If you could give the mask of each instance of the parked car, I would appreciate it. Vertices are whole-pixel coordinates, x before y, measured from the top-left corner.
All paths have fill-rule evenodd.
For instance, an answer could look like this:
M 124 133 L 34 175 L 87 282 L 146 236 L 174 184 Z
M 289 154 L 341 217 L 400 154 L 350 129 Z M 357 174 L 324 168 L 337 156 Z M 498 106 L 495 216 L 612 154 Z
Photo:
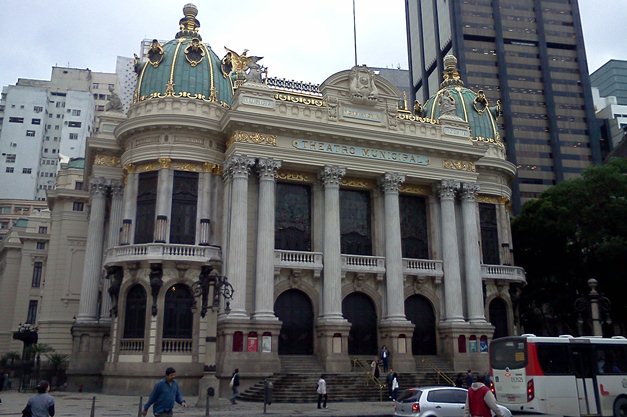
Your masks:
M 395 411 L 394 416 L 401 417 L 463 417 L 465 404 L 467 395 L 467 390 L 462 388 L 443 386 L 437 386 L 433 387 L 419 387 L 406 389 L 400 393 L 395 404 Z M 498 405 L 505 417 L 512 417 L 511 413 L 507 408 Z

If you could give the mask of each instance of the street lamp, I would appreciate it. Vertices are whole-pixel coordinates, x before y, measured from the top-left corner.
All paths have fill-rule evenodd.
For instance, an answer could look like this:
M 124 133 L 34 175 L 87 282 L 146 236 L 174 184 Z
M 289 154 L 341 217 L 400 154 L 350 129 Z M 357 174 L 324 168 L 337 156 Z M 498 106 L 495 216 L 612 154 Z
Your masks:
M 592 332 L 594 336 L 603 336 L 602 324 L 612 324 L 610 315 L 611 305 L 610 300 L 606 297 L 599 294 L 596 290 L 598 283 L 597 279 L 591 278 L 587 282 L 591 289 L 588 295 L 581 296 L 575 300 L 575 310 L 578 314 L 578 318 L 577 322 L 580 335 L 583 335 L 583 330 L 584 318 L 588 318 L 588 312 L 592 325 Z
M 13 332 L 13 339 L 23 341 L 22 362 L 22 374 L 20 384 L 18 390 L 25 388 L 28 382 L 27 380 L 30 376 L 30 372 L 32 368 L 31 347 L 38 342 L 38 336 L 37 327 L 29 323 L 19 323 L 17 331 Z
M 216 270 L 209 265 L 202 266 L 198 281 L 192 284 L 192 290 L 195 297 L 201 297 L 202 304 L 201 311 L 201 316 L 205 317 L 207 311 L 210 307 L 214 311 L 220 308 L 220 297 L 224 298 L 225 304 L 224 310 L 226 314 L 230 314 L 230 301 L 233 297 L 234 291 L 226 276 L 220 276 Z M 211 306 L 207 305 L 211 287 L 213 288 Z

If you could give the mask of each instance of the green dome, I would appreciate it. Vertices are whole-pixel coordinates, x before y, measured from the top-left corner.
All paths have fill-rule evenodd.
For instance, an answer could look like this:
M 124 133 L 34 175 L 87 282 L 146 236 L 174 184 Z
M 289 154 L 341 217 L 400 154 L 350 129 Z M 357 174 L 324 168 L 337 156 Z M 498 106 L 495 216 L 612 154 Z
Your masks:
M 438 92 L 427 100 L 421 109 L 421 115 L 426 118 L 437 119 L 444 117 L 459 119 L 468 123 L 470 127 L 471 140 L 495 144 L 503 146 L 499 132 L 497 120 L 501 113 L 500 101 L 494 106 L 490 107 L 488 100 L 481 89 L 476 92 L 464 86 L 456 67 L 457 59 L 451 55 L 447 55 L 444 60 L 445 66 L 444 80 L 441 84 Z
M 193 4 L 186 4 L 183 9 L 185 16 L 179 23 L 180 30 L 174 39 L 162 45 L 154 39 L 146 55 L 147 61 L 143 64 L 136 64 L 138 79 L 134 101 L 140 101 L 153 98 L 174 97 L 212 101 L 228 106 L 232 105 L 233 89 L 233 84 L 230 78 L 222 72 L 221 61 L 208 45 L 204 44 L 198 32 L 200 24 L 196 18 L 197 10 Z

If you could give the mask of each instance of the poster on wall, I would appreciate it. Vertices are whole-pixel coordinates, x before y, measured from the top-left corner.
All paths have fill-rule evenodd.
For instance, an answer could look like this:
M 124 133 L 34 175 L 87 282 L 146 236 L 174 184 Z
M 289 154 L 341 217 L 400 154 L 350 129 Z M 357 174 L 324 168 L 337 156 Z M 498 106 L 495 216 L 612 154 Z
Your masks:
M 257 352 L 258 350 L 258 338 L 255 336 L 249 336 L 247 340 L 247 352 Z
M 477 352 L 477 340 L 475 339 L 471 339 L 469 342 L 469 352 Z
M 262 352 L 266 352 L 267 353 L 271 352 L 272 338 L 272 336 L 268 335 L 263 335 L 262 338 Z
M 487 339 L 481 338 L 480 341 L 480 352 L 483 353 L 487 353 L 488 351 L 488 343 Z

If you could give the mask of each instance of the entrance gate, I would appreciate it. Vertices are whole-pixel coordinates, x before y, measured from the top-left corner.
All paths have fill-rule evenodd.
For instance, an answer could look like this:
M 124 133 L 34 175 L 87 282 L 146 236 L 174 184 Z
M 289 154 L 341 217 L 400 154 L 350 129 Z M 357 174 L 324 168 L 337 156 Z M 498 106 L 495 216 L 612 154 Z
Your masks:
M 314 317 L 313 308 L 311 302 L 306 294 L 298 290 L 292 289 L 284 292 L 277 298 L 274 307 L 275 314 L 282 322 L 282 326 L 280 332 L 278 346 L 278 355 L 313 355 L 313 335 Z
M 413 295 L 405 300 L 405 313 L 410 322 L 415 325 L 414 331 L 412 337 L 412 355 L 433 355 L 437 354 L 435 324 L 435 315 L 433 309 L 429 300 L 423 296 L 419 295 Z
M 345 297 L 342 303 L 342 311 L 343 315 L 351 324 L 348 340 L 348 351 L 349 355 L 377 355 L 378 348 L 377 331 L 377 317 L 374 304 L 368 295 L 358 292 L 354 292 Z

